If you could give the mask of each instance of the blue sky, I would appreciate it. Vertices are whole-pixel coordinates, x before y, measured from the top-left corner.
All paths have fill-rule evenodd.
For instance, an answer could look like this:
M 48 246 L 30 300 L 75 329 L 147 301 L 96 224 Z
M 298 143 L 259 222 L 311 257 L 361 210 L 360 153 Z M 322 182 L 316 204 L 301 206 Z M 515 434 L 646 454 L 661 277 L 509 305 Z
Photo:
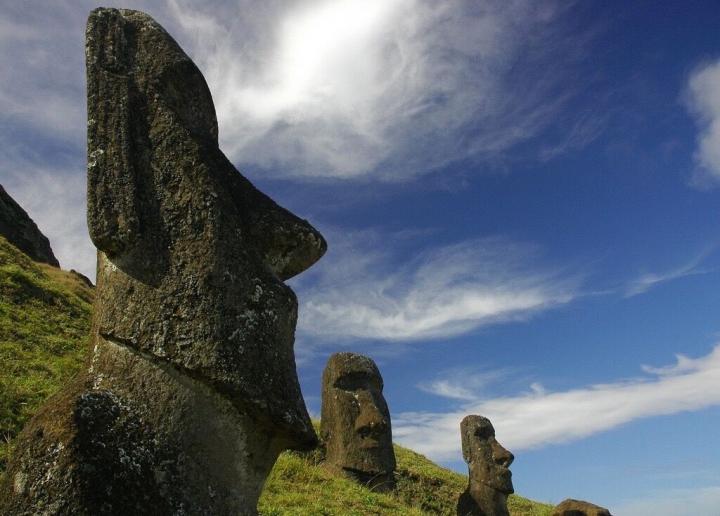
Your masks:
M 320 263 L 291 282 L 301 302 L 296 348 L 299 373 L 309 409 L 319 415 L 319 378 L 329 353 L 349 349 L 375 357 L 383 373 L 396 439 L 459 471 L 465 471 L 459 448 L 459 421 L 466 413 L 481 413 L 494 421 L 499 440 L 515 453 L 514 484 L 521 495 L 556 503 L 569 496 L 609 506 L 615 514 L 714 514 L 720 504 L 720 450 L 715 437 L 720 418 L 720 235 L 718 211 L 720 169 L 720 9 L 715 2 L 614 2 L 354 0 L 285 2 L 198 2 L 172 0 L 120 4 L 147 11 L 168 29 L 203 71 L 215 98 L 222 149 L 255 184 L 325 233 L 330 251 Z M 49 238 L 62 265 L 94 276 L 94 253 L 85 228 L 85 175 L 84 22 L 93 4 L 82 1 L 0 1 L 0 155 L 2 184 L 29 211 Z

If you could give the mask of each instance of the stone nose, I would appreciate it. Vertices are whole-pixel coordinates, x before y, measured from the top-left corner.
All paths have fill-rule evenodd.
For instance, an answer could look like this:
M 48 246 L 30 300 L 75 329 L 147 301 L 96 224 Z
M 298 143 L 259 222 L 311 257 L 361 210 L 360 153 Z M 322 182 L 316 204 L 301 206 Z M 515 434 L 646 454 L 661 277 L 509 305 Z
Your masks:
M 360 412 L 355 422 L 355 430 L 363 437 L 373 436 L 377 437 L 386 431 L 388 427 L 388 422 L 377 403 L 371 394 L 359 396 Z
M 493 439 L 492 445 L 491 445 L 493 461 L 497 464 L 505 467 L 509 467 L 514 460 L 514 455 Z

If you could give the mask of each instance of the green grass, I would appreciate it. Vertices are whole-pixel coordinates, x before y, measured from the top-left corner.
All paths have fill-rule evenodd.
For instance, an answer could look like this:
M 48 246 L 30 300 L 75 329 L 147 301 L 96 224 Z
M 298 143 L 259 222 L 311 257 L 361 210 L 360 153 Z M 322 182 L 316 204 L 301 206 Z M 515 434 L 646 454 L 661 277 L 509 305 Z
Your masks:
M 43 264 L 36 263 L 0 236 L 0 472 L 4 469 L 13 439 L 44 400 L 55 392 L 79 370 L 85 353 L 90 323 L 93 290 L 74 274 Z
M 437 465 L 425 457 L 399 445 L 394 445 L 397 464 L 395 492 L 386 494 L 376 493 L 346 478 L 333 475 L 322 466 L 323 450 L 319 449 L 309 453 L 285 452 L 279 458 L 267 481 L 258 506 L 261 516 L 310 515 L 415 515 L 428 514 L 455 515 L 457 499 L 467 486 L 467 477 Z M 512 516 L 550 516 L 553 506 L 532 501 L 512 494 L 507 502 Z
M 54 393 L 80 369 L 85 354 L 90 325 L 93 290 L 74 274 L 32 261 L 0 236 L 0 478 L 12 446 L 12 440 L 44 400 Z M 322 466 L 323 449 L 307 453 L 286 452 L 280 456 L 267 482 L 259 504 L 260 513 L 265 516 L 290 515 L 411 515 L 431 514 L 454 515 L 457 498 L 466 487 L 467 477 L 440 467 L 421 455 L 396 445 L 397 473 L 397 489 L 391 494 L 376 493 L 346 478 L 332 474 Z M 551 514 L 551 506 L 537 503 L 517 496 L 510 496 L 509 504 L 512 515 L 543 516 Z

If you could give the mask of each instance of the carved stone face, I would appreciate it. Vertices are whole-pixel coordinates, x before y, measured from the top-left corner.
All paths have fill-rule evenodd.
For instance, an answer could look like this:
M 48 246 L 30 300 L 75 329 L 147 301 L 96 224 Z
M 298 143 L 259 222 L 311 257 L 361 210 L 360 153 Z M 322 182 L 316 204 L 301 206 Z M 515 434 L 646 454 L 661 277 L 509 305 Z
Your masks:
M 376 364 L 369 358 L 358 354 L 344 352 L 331 355 L 323 374 L 321 435 L 326 445 L 328 462 L 346 470 L 368 474 L 389 473 L 395 470 L 395 459 L 392 443 L 391 427 L 389 411 L 382 393 L 383 381 Z
M 509 468 L 515 457 L 495 440 L 495 431 L 490 421 L 482 416 L 471 415 L 464 418 L 461 424 L 462 447 L 464 460 L 468 463 L 469 467 L 470 484 L 471 490 L 474 483 L 485 485 L 502 493 L 509 494 L 514 492 Z
M 290 448 L 307 448 L 317 441 L 301 395 L 296 374 L 293 347 L 297 310 L 296 295 L 282 282 L 306 269 L 322 256 L 327 244 L 311 225 L 274 203 L 239 173 L 219 149 L 216 115 L 210 92 L 201 73 L 164 29 L 144 13 L 126 10 L 100 10 L 92 13 L 87 28 L 88 110 L 88 223 L 92 240 L 98 248 L 98 283 L 94 330 L 97 337 L 123 345 L 208 385 Z

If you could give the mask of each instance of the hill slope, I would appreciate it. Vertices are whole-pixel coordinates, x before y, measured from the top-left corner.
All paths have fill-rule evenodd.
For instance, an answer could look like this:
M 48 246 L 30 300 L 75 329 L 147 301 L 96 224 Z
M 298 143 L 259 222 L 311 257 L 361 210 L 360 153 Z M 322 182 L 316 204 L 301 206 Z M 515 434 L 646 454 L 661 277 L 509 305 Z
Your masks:
M 335 515 L 340 516 L 391 515 L 406 515 L 410 516 L 428 514 L 455 515 L 457 498 L 467 486 L 467 477 L 438 466 L 423 456 L 403 447 L 395 445 L 397 464 L 396 478 L 397 486 L 394 493 L 386 494 L 376 493 L 348 479 L 331 474 L 322 465 L 323 453 L 321 449 L 309 453 L 285 452 L 279 458 L 267 482 L 258 506 L 261 516 Z M 508 505 L 512 516 L 550 516 L 553 506 L 532 501 L 512 494 Z
M 12 439 L 41 403 L 79 370 L 85 352 L 94 291 L 80 276 L 42 263 L 34 262 L 0 235 L 0 471 L 3 470 Z
M 0 235 L 0 477 L 12 445 L 12 439 L 44 400 L 55 392 L 80 369 L 85 353 L 90 324 L 93 290 L 79 275 L 33 261 Z M 288 515 L 356 515 L 389 514 L 395 515 L 454 514 L 457 497 L 465 489 L 467 477 L 437 466 L 426 458 L 400 446 L 396 446 L 397 470 L 397 490 L 392 494 L 376 493 L 347 479 L 330 474 L 322 465 L 323 453 L 321 449 L 305 454 L 287 452 L 281 455 L 268 480 L 259 504 L 260 513 L 265 516 Z M 511 514 L 518 516 L 542 516 L 550 514 L 551 507 L 514 496 L 510 500 Z
M 18 203 L 0 186 L 0 235 L 4 236 L 9 242 L 36 261 L 59 267 L 59 263 L 54 255 L 47 237 L 43 235 L 35 223 Z

